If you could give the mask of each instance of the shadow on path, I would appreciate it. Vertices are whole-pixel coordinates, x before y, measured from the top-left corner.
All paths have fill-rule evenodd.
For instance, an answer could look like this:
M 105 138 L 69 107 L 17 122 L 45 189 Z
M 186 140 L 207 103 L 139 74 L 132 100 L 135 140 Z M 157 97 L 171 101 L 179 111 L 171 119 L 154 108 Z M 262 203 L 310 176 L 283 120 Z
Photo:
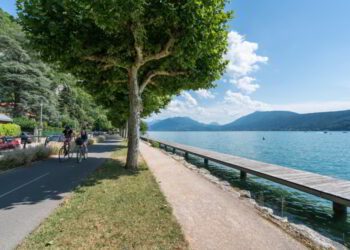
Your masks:
M 0 175 L 0 219 L 2 211 L 11 209 L 16 210 L 17 207 L 26 206 L 31 210 L 31 205 L 37 204 L 46 200 L 60 200 L 69 192 L 77 186 L 91 173 L 104 163 L 106 159 L 110 158 L 112 152 L 119 148 L 120 149 L 125 146 L 116 144 L 120 142 L 119 140 L 110 140 L 100 144 L 89 146 L 89 158 L 81 163 L 77 163 L 74 158 L 60 164 L 57 158 L 52 158 L 44 161 L 33 163 L 30 167 L 17 169 Z M 90 182 L 91 186 L 94 183 Z M 2 224 L 0 220 L 0 225 Z

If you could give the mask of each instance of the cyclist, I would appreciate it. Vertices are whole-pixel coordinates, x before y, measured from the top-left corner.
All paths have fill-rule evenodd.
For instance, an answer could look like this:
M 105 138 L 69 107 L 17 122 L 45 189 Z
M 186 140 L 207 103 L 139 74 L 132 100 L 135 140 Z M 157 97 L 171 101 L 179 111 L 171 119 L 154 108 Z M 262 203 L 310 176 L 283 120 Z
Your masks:
M 83 127 L 80 133 L 79 137 L 76 138 L 75 142 L 78 147 L 77 150 L 77 159 L 79 163 L 82 159 L 82 156 L 85 160 L 87 157 L 87 153 L 88 153 L 87 149 L 88 137 L 85 127 Z M 83 149 L 84 151 L 81 150 Z
M 66 155 L 68 151 L 69 153 L 70 147 L 70 143 L 72 139 L 73 135 L 73 130 L 69 127 L 71 126 L 66 125 L 64 131 L 63 130 L 64 138 L 64 146 L 66 147 L 68 144 L 68 149 L 66 149 Z
M 80 133 L 80 137 L 82 141 L 85 148 L 86 153 L 88 151 L 87 147 L 88 141 L 88 134 L 85 127 L 83 127 Z

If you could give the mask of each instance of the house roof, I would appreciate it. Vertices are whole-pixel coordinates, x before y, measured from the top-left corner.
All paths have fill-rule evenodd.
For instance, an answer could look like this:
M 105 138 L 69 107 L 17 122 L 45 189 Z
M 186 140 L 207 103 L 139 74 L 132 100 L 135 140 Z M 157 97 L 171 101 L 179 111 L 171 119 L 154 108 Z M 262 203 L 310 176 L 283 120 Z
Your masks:
M 0 122 L 12 122 L 13 120 L 9 117 L 4 114 L 0 114 Z

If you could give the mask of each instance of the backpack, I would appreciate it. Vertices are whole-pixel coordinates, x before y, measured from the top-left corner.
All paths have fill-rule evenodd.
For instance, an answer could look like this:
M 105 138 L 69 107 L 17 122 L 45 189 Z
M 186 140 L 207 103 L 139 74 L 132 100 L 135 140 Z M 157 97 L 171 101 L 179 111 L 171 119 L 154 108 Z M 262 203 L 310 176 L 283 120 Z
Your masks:
M 80 145 L 79 146 L 83 144 L 83 140 L 79 137 L 75 140 L 76 145 Z

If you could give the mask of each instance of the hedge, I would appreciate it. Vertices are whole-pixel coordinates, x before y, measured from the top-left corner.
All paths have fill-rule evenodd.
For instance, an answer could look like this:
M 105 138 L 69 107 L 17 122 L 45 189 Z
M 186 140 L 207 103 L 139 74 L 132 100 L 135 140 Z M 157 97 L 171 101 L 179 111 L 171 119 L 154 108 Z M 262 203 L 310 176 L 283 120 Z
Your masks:
M 27 165 L 34 161 L 42 160 L 47 158 L 51 155 L 53 154 L 53 149 L 50 147 L 46 147 L 43 145 L 39 145 L 41 146 L 26 148 L 28 149 L 16 149 L 12 151 L 8 152 L 5 153 L 1 159 L 0 157 L 0 172 L 4 170 L 6 170 L 17 167 Z
M 36 121 L 32 119 L 25 117 L 17 117 L 13 119 L 13 123 L 18 125 L 23 129 L 21 130 L 33 132 L 35 128 L 37 125 Z
M 0 124 L 0 136 L 19 136 L 21 132 L 21 127 L 19 125 L 15 124 Z

